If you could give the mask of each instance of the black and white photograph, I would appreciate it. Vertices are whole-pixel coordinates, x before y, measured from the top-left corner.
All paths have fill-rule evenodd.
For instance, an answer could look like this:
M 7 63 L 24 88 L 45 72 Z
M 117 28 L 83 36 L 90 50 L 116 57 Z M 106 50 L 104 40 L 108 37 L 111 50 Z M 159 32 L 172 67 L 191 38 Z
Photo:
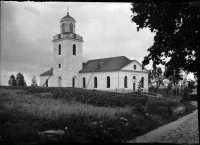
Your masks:
M 56 143 L 60 144 L 71 143 L 159 143 L 186 144 L 199 144 L 198 93 L 198 71 L 200 64 L 199 54 L 200 46 L 200 2 L 196 1 L 165 1 L 159 2 L 153 1 L 111 2 L 41 2 L 27 1 L 23 2 L 9 1 L 2 1 L 0 7 L 1 14 L 0 41 L 0 144 L 37 144 Z

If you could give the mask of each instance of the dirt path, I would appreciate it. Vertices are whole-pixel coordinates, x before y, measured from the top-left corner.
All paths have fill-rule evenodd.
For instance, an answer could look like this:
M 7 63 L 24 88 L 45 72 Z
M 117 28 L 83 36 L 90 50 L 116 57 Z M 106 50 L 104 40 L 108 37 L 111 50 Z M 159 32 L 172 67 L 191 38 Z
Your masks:
M 155 142 L 160 143 L 169 143 L 188 144 L 199 144 L 199 135 L 198 116 L 198 110 L 195 110 L 194 112 L 177 120 L 177 121 L 172 122 L 148 133 L 138 137 L 133 140 L 127 142 L 130 143 L 151 143 Z

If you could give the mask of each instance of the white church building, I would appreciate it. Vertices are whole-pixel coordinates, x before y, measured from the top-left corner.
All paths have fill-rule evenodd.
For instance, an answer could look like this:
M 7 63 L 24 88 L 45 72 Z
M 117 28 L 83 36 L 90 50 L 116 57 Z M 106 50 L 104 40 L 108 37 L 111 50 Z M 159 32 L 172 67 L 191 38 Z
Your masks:
M 124 92 L 129 92 L 136 91 L 138 86 L 138 82 L 142 79 L 142 87 L 144 92 L 148 92 L 148 70 L 145 68 L 142 69 L 142 65 L 136 60 L 131 60 L 124 56 L 112 57 L 99 59 L 89 60 L 83 63 L 82 55 L 83 49 L 82 50 L 83 39 L 80 35 L 76 34 L 76 20 L 68 14 L 60 20 L 60 34 L 56 34 L 53 38 L 54 50 L 54 60 L 53 67 L 49 70 L 45 72 L 40 75 L 40 86 L 47 87 L 75 87 L 80 88 L 101 90 L 105 91 Z

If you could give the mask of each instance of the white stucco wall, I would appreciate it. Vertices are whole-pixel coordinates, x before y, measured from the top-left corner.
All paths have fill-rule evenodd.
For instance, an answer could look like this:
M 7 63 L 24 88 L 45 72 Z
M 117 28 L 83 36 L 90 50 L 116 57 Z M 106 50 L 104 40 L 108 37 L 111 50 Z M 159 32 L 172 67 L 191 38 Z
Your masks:
M 49 77 L 51 78 L 48 77 L 50 76 L 40 76 L 40 86 L 42 87 L 46 81 L 46 78 L 47 80 L 49 78 L 49 79 L 48 82 L 48 87 L 53 87 L 53 76 Z
M 139 71 L 142 72 L 140 71 L 144 72 L 147 72 L 147 70 L 145 67 L 142 71 L 142 65 L 138 62 L 136 60 L 127 65 L 122 68 L 121 70 L 128 70 Z M 134 65 L 136 65 L 136 70 L 134 69 Z
M 62 39 L 53 41 L 54 43 L 54 64 L 53 68 L 54 80 L 54 86 L 57 87 L 58 85 L 58 77 L 60 76 L 62 79 L 62 87 L 72 87 L 72 78 L 75 77 L 76 77 L 76 81 L 77 81 L 79 77 L 79 73 L 78 73 L 82 68 L 82 42 L 84 41 L 81 41 L 73 39 L 64 38 Z M 73 55 L 73 47 L 74 43 L 76 46 L 76 55 Z M 59 43 L 61 46 L 61 55 L 58 55 L 58 53 Z M 61 64 L 61 68 L 58 68 L 58 64 L 60 63 Z M 74 86 L 77 86 L 77 83 L 75 83 L 76 85 Z
M 133 92 L 133 83 L 135 83 L 135 90 L 137 90 L 139 80 L 143 77 L 144 77 L 144 85 L 143 92 L 148 92 L 148 73 L 144 72 L 138 72 L 121 70 L 118 72 L 119 71 L 107 72 L 97 72 L 93 73 L 89 84 L 87 89 L 93 89 L 106 91 L 123 92 Z M 91 75 L 91 73 L 80 73 L 78 85 L 78 87 L 82 88 L 83 86 L 83 77 L 87 78 L 86 79 L 86 87 Z M 107 88 L 107 76 L 111 77 L 110 78 L 110 88 Z M 124 88 L 124 77 L 127 76 L 127 88 Z M 94 88 L 94 77 L 97 77 L 97 88 Z M 136 76 L 136 79 L 134 80 L 133 81 L 133 76 Z
M 148 73 L 144 72 L 131 71 L 121 70 L 119 74 L 120 78 L 119 76 L 120 80 L 119 81 L 120 87 L 118 87 L 122 89 L 123 87 L 125 92 L 129 92 L 133 91 L 133 83 L 135 83 L 135 90 L 137 90 L 138 86 L 138 82 L 140 81 L 143 76 L 144 80 L 144 85 L 143 92 L 148 92 Z M 127 84 L 127 88 L 124 88 L 124 77 L 127 76 L 127 80 L 128 80 Z M 133 79 L 133 76 L 136 76 L 136 79 Z
M 118 72 L 114 71 L 116 72 L 94 72 L 92 76 L 87 89 L 105 90 L 115 89 L 118 88 Z M 80 73 L 79 79 L 80 78 L 78 83 L 79 85 L 77 86 L 83 88 L 83 77 L 87 78 L 86 79 L 86 87 L 87 85 L 87 84 L 91 75 L 91 73 Z M 107 76 L 111 77 L 110 78 L 110 88 L 107 88 Z M 94 88 L 94 77 L 97 77 L 97 88 Z

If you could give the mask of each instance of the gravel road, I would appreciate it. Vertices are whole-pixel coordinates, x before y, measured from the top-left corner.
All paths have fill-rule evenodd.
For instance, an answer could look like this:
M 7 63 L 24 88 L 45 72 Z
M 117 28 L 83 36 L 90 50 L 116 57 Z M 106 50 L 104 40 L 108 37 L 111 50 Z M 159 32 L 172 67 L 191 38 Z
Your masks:
M 133 140 L 127 142 L 129 143 L 168 143 L 187 144 L 199 144 L 199 135 L 198 116 L 198 110 L 195 110 L 194 112 L 188 115 L 178 119 L 179 120 L 170 123 L 150 132 L 136 138 Z M 195 105 L 197 105 L 197 103 L 192 101 L 191 103 Z

